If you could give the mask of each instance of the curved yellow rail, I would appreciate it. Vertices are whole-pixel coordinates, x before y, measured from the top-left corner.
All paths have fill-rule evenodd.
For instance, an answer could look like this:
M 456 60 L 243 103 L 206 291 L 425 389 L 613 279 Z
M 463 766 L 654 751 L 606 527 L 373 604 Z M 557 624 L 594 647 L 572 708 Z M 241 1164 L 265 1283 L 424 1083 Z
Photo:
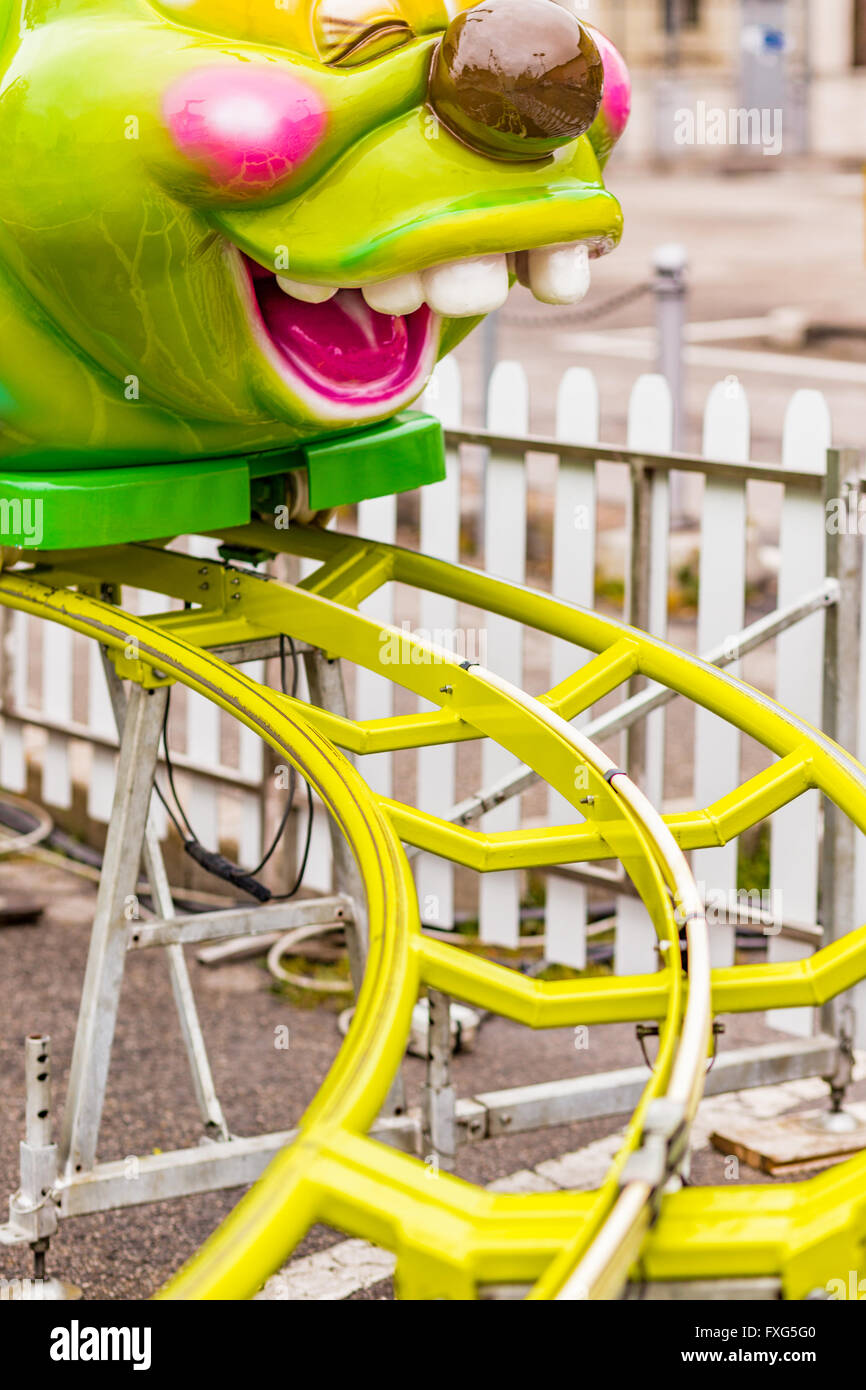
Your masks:
M 234 713 L 294 763 L 321 795 L 347 835 L 362 872 L 370 920 L 370 955 L 355 1020 L 334 1067 L 301 1122 L 299 1139 L 278 1157 L 233 1214 L 163 1295 L 182 1298 L 250 1296 L 279 1264 L 327 1206 L 335 1185 L 344 1193 L 352 1189 L 349 1141 L 370 1146 L 364 1134 L 375 1116 L 405 1048 L 412 1006 L 425 979 L 426 942 L 421 938 L 407 861 L 392 826 L 350 764 L 302 719 L 296 703 L 266 690 L 185 640 L 87 595 L 50 589 L 14 572 L 0 577 L 0 601 L 57 620 L 122 653 L 133 649 L 159 680 L 173 677 Z M 520 746 L 576 804 L 584 794 L 575 790 L 575 765 L 584 765 L 598 823 L 622 852 L 667 948 L 668 1017 L 661 1034 L 658 1059 L 619 1156 L 575 1239 L 575 1258 L 599 1233 L 618 1199 L 620 1172 L 640 1141 L 647 1108 L 685 1070 L 690 1080 L 681 1097 L 685 1125 L 697 1106 L 709 1034 L 709 971 L 685 1011 L 699 1016 L 685 1067 L 680 1033 L 683 982 L 675 905 L 685 913 L 691 931 L 706 929 L 694 884 L 672 836 L 621 771 L 560 717 L 486 672 L 464 670 L 449 657 L 437 676 L 465 685 L 480 725 Z M 367 825 L 364 837 L 344 809 L 353 802 Z M 449 946 L 458 977 L 468 957 Z M 399 1154 L 395 1161 L 426 1174 L 419 1162 Z M 337 1182 L 323 1182 L 319 1170 L 339 1169 Z M 401 1274 L 407 1288 L 412 1286 L 411 1260 Z M 707 946 L 692 936 L 698 953 Z
M 298 588 L 216 565 L 207 605 L 142 621 L 65 586 L 128 583 L 200 604 L 196 560 L 143 545 L 47 557 L 30 579 L 17 571 L 0 576 L 0 602 L 67 624 L 121 651 L 134 636 L 142 659 L 118 668 L 134 680 L 158 669 L 214 700 L 256 730 L 306 775 L 341 824 L 361 867 L 371 923 L 371 954 L 354 1024 L 292 1147 L 279 1156 L 223 1226 L 162 1297 L 248 1297 L 286 1257 L 312 1221 L 322 1220 L 398 1252 L 397 1286 L 404 1297 L 475 1297 L 479 1283 L 534 1282 L 534 1296 L 613 1296 L 637 1255 L 652 1278 L 685 1278 L 740 1273 L 780 1274 L 789 1296 L 799 1297 L 866 1234 L 866 1205 L 855 1196 L 866 1172 L 866 1156 L 820 1179 L 749 1200 L 749 1190 L 638 1191 L 628 1163 L 643 1141 L 653 1101 L 663 1097 L 680 1102 L 686 1127 L 701 1092 L 696 1056 L 706 1046 L 709 1011 L 751 1010 L 819 1003 L 866 977 L 866 926 L 804 961 L 712 972 L 704 967 L 699 932 L 690 944 L 691 979 L 681 975 L 675 905 L 697 922 L 681 851 L 724 843 L 811 787 L 818 787 L 866 831 L 866 772 L 849 754 L 742 682 L 623 625 L 540 594 L 396 548 L 300 527 L 286 535 L 255 524 L 225 537 L 249 546 L 290 550 L 320 560 L 321 567 Z M 432 1183 L 423 1164 L 366 1136 L 402 1054 L 412 1004 L 425 984 L 535 1027 L 652 1018 L 663 1020 L 660 1059 L 607 1182 L 596 1194 L 493 1195 L 443 1173 Z M 482 870 L 619 857 L 647 903 L 667 966 L 652 976 L 539 982 L 421 935 L 403 841 Z M 764 743 L 780 760 L 715 805 L 676 817 L 656 818 L 630 783 L 565 722 L 638 672 L 718 712 Z M 334 745 L 360 753 L 482 737 L 498 740 L 571 801 L 580 820 L 570 826 L 500 835 L 485 834 L 374 796 Z M 468 669 L 401 632 L 409 657 L 388 670 L 381 665 L 382 627 L 356 612 L 358 602 L 390 580 L 424 588 L 521 621 L 599 654 L 572 678 L 535 702 L 478 668 Z M 433 713 L 358 723 L 263 689 L 204 650 L 209 645 L 285 633 L 386 675 L 437 706 Z M 577 796 L 575 765 L 586 773 Z

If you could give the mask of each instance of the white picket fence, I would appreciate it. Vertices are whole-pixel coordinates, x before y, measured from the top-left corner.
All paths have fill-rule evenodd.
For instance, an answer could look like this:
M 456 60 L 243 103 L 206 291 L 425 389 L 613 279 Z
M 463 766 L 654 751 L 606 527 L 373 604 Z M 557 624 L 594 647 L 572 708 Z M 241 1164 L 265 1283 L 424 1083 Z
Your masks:
M 595 605 L 598 499 L 628 493 L 628 466 L 559 460 L 553 452 L 526 458 L 529 408 L 527 378 L 518 362 L 500 362 L 491 379 L 486 426 L 498 436 L 517 437 L 513 448 L 491 450 L 483 466 L 484 499 L 479 550 L 470 561 L 494 575 L 520 583 L 526 577 L 528 524 L 543 493 L 552 499 L 552 543 L 546 576 L 533 569 L 532 582 L 578 604 Z M 789 402 L 779 462 L 789 480 L 779 501 L 777 535 L 779 608 L 820 587 L 825 575 L 825 499 L 813 478 L 824 475 L 831 434 L 829 411 L 821 393 L 801 390 Z M 743 475 L 731 480 L 708 469 L 701 503 L 699 596 L 694 649 L 701 654 L 741 631 L 746 622 L 747 538 L 763 495 Z M 468 512 L 460 446 L 461 386 L 457 365 L 448 359 L 439 368 L 424 405 L 453 432 L 446 481 L 422 490 L 416 544 L 425 552 L 453 561 L 458 555 L 461 520 Z M 818 916 L 819 796 L 809 793 L 773 820 L 769 900 L 783 905 L 785 922 L 814 924 Z M 814 724 L 821 725 L 823 614 L 816 613 L 777 638 L 775 687 L 768 692 Z M 741 734 L 711 713 L 697 710 L 693 746 L 676 748 L 678 758 L 694 767 L 692 805 L 707 806 L 739 783 Z M 489 785 L 516 765 L 499 747 L 484 743 L 479 782 L 462 786 L 454 748 L 423 750 L 417 755 L 417 805 L 443 815 L 467 793 Z M 558 873 L 547 877 L 545 913 L 546 958 L 581 969 L 586 963 L 587 887 Z M 750 410 L 742 385 L 730 378 L 713 388 L 706 407 L 702 453 L 709 461 L 747 463 L 750 457 Z M 648 630 L 666 637 L 671 564 L 669 521 L 671 473 L 653 475 L 647 585 Z M 655 375 L 639 378 L 630 399 L 627 448 L 661 454 L 671 452 L 672 406 L 667 383 Z M 522 875 L 515 871 L 479 877 L 477 907 L 480 936 L 486 941 L 514 948 L 520 935 Z M 557 390 L 557 441 L 591 446 L 599 441 L 599 395 L 592 372 L 576 368 L 567 371 Z M 615 968 L 619 974 L 656 969 L 654 939 L 641 903 L 622 894 L 616 901 Z M 422 857 L 416 869 L 422 915 L 432 924 L 449 925 L 454 919 L 455 871 L 443 861 Z M 524 645 L 514 623 L 494 616 L 486 619 L 486 664 L 518 685 L 527 684 Z M 737 845 L 694 853 L 694 875 L 715 894 L 731 898 L 737 889 Z M 667 711 L 657 711 L 648 720 L 643 786 L 655 804 L 664 806 Z M 518 797 L 483 818 L 483 829 L 506 830 L 528 823 L 568 823 L 575 818 L 567 803 L 550 793 L 545 814 L 523 817 Z M 429 634 L 465 633 L 455 601 L 425 594 L 415 623 Z M 358 532 L 391 543 L 397 538 L 397 502 L 391 498 L 359 507 Z M 376 677 L 364 677 L 357 689 L 356 717 L 381 718 L 393 710 L 393 692 Z M 533 671 L 533 690 L 555 684 L 588 658 L 567 643 L 550 642 L 546 680 Z M 712 935 L 714 966 L 734 964 L 736 925 L 715 924 Z M 399 798 L 389 755 L 362 763 L 376 789 Z M 802 957 L 811 947 L 785 934 L 769 937 L 770 960 Z M 364 607 L 383 622 L 402 621 L 394 594 L 379 594 Z M 772 1017 L 790 1032 L 812 1032 L 812 1010 L 793 1010 Z
M 117 737 L 99 647 L 65 628 L 18 613 L 9 613 L 5 645 L 5 694 L 0 741 L 0 786 L 12 792 L 25 794 L 34 769 L 41 774 L 40 799 L 50 809 L 67 811 L 72 807 L 74 787 L 86 787 L 86 814 L 97 824 L 107 824 L 111 815 L 117 754 Z M 178 686 L 172 696 L 170 746 L 178 771 L 184 809 L 201 843 L 215 847 L 220 840 L 233 842 L 243 863 L 257 864 L 261 852 L 263 809 L 263 752 L 261 742 L 245 728 L 229 720 L 210 702 Z M 126 610 L 143 615 L 166 610 L 165 596 L 125 588 L 123 598 Z M 173 547 L 207 558 L 216 558 L 216 542 L 193 537 Z M 151 810 L 162 839 L 168 832 L 168 817 L 155 799 Z M 263 662 L 244 667 L 256 679 L 264 678 Z
M 401 508 L 400 541 L 447 560 L 459 559 L 462 535 L 479 516 L 477 551 L 468 562 L 519 584 L 526 579 L 530 527 L 544 517 L 552 535 L 545 564 L 532 555 L 531 582 L 572 602 L 594 606 L 600 511 L 629 496 L 629 464 L 558 458 L 554 447 L 527 451 L 529 397 L 526 375 L 516 362 L 499 362 L 491 379 L 487 423 L 490 431 L 514 441 L 483 458 L 461 439 L 461 382 L 452 358 L 439 366 L 424 403 L 452 432 L 445 481 L 426 488 Z M 15 614 L 7 638 L 6 716 L 0 741 L 0 785 L 12 791 L 26 790 L 28 756 L 42 763 L 41 797 L 49 807 L 69 808 L 75 782 L 87 787 L 88 812 L 103 823 L 110 815 L 116 744 L 98 651 L 63 629 Z M 232 737 L 225 717 L 200 697 L 181 692 L 171 726 L 189 819 L 203 843 L 234 840 L 241 863 L 256 863 L 263 840 L 262 749 L 245 728 Z M 814 478 L 824 474 L 832 426 L 823 396 L 800 390 L 789 403 L 779 461 L 789 478 L 778 508 L 778 607 L 820 586 L 825 574 L 824 497 Z M 768 493 L 742 475 L 727 478 L 709 466 L 702 486 L 699 601 L 693 649 L 704 653 L 745 626 L 749 529 Z M 406 622 L 431 634 L 473 632 L 485 642 L 483 659 L 492 669 L 536 694 L 559 681 L 590 657 L 566 643 L 523 638 L 511 620 L 486 616 L 482 633 L 454 600 L 386 588 L 366 601 L 362 610 L 385 624 Z M 420 808 L 443 815 L 463 796 L 491 783 L 515 766 L 512 757 L 485 741 L 478 758 L 471 744 L 364 758 L 360 768 L 376 791 L 399 798 L 414 794 Z M 476 877 L 427 855 L 415 861 L 422 917 L 444 928 L 454 923 L 458 898 L 487 943 L 518 945 L 524 879 L 517 871 Z M 776 815 L 771 844 L 771 889 L 781 891 L 786 922 L 817 921 L 819 798 L 811 793 Z M 817 613 L 778 638 L 774 696 L 811 722 L 821 724 L 823 614 Z M 705 806 L 734 788 L 739 779 L 741 735 L 734 727 L 698 710 L 692 746 L 676 746 L 679 763 L 693 766 L 693 806 Z M 547 959 L 580 968 L 587 962 L 587 885 L 557 873 L 547 877 L 544 911 Z M 750 457 L 749 405 L 740 383 L 731 378 L 713 388 L 707 404 L 702 448 L 707 461 L 745 463 Z M 643 577 L 648 628 L 666 636 L 670 571 L 670 476 L 653 473 L 649 553 Z M 672 408 L 667 382 L 656 375 L 639 378 L 631 395 L 626 448 L 667 455 L 671 452 Z M 593 446 L 599 442 L 599 394 L 592 372 L 572 367 L 558 384 L 556 441 Z M 616 898 L 615 969 L 622 974 L 657 968 L 653 942 L 641 903 L 623 893 Z M 574 820 L 572 809 L 557 796 L 540 792 L 513 799 L 484 818 L 485 830 Z M 392 496 L 363 503 L 337 525 L 388 543 L 398 538 L 398 499 Z M 654 804 L 664 807 L 667 711 L 657 711 L 647 722 L 644 786 Z M 352 679 L 355 717 L 384 718 L 395 709 L 395 689 L 380 676 L 359 670 Z M 695 876 L 718 893 L 737 889 L 737 848 L 733 845 L 693 854 Z M 325 817 L 318 814 L 306 883 L 330 888 L 330 854 Z M 736 930 L 717 924 L 712 932 L 714 965 L 733 964 Z M 775 935 L 768 942 L 771 961 L 800 956 L 811 948 L 801 940 Z M 799 1033 L 812 1030 L 811 1010 L 787 1011 L 783 1026 Z M 124 593 L 124 603 L 143 614 L 165 604 L 153 596 Z M 195 553 L 213 556 L 212 543 L 197 541 Z

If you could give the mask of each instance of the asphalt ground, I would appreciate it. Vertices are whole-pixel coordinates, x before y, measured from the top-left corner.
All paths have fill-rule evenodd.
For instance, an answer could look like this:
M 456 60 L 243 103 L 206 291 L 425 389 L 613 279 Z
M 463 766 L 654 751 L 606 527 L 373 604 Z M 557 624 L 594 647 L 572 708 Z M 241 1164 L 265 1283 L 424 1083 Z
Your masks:
M 25 892 L 41 897 L 47 905 L 40 926 L 0 928 L 0 1197 L 17 1186 L 17 1143 L 24 1131 L 23 1040 L 27 1033 L 46 1031 L 52 1038 L 56 1117 L 62 1108 L 95 894 L 92 886 L 62 869 L 8 860 L 0 868 L 0 893 Z M 261 961 L 207 969 L 186 953 L 219 1094 L 232 1132 L 247 1135 L 292 1126 L 312 1097 L 340 1043 L 333 1008 L 293 1006 L 276 993 Z M 112 1160 L 197 1143 L 201 1134 L 162 953 L 150 950 L 129 956 L 106 1100 L 98 1158 Z M 147 1297 L 197 1248 L 240 1196 L 238 1191 L 207 1194 L 63 1222 L 48 1255 L 48 1273 L 81 1286 L 87 1299 L 139 1299 Z M 495 1017 L 481 1027 L 474 1050 L 454 1057 L 453 1076 L 459 1095 L 639 1064 L 641 1059 L 633 1028 L 623 1025 L 591 1029 L 588 1048 L 576 1051 L 572 1029 L 535 1033 Z M 627 1117 L 621 1116 L 485 1142 L 460 1151 L 458 1175 L 481 1184 L 574 1150 L 619 1129 Z M 729 1018 L 721 1049 L 779 1039 L 760 1017 Z M 697 1156 L 693 1177 L 698 1184 L 724 1181 L 723 1157 L 706 1149 Z M 31 1274 L 29 1250 L 0 1249 L 0 1278 Z M 409 1103 L 419 1101 L 425 1064 L 411 1057 L 404 1064 Z M 307 1255 L 341 1238 L 339 1234 L 317 1226 L 296 1252 Z M 275 1047 L 276 1030 L 289 1025 L 290 1048 Z M 374 1288 L 356 1297 L 390 1296 L 389 1288 Z M 743 1166 L 742 1180 L 767 1181 Z M 866 1095 L 862 1082 L 853 1094 Z

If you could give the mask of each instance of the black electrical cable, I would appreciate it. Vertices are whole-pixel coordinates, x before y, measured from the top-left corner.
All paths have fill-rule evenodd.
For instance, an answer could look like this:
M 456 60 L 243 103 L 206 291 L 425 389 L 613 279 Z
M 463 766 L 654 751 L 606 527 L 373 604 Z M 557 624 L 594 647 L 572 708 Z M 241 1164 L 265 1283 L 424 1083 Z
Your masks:
M 186 841 L 187 835 L 185 830 L 174 813 L 169 803 L 156 781 L 154 781 L 153 787 L 158 798 L 175 827 L 182 841 Z
M 313 799 L 311 786 L 306 782 L 308 818 L 304 851 L 296 881 L 288 894 L 274 895 L 256 877 L 270 860 L 278 847 L 294 806 L 297 783 L 296 768 L 291 768 L 287 803 L 271 844 L 261 861 L 253 870 L 245 871 L 217 852 L 207 850 L 195 834 L 178 795 L 168 742 L 168 726 L 171 693 L 169 689 L 163 722 L 162 737 L 168 783 L 177 809 L 176 815 L 158 784 L 154 781 L 154 789 L 183 842 L 185 851 L 209 873 L 233 884 L 261 901 L 285 900 L 294 896 L 300 887 L 307 868 L 311 844 L 313 819 Z M 285 637 L 280 635 L 280 670 L 282 692 L 288 695 L 285 644 Z M 294 640 L 289 637 L 293 666 L 291 697 L 296 698 L 299 679 L 299 670 Z
M 307 802 L 307 823 L 304 849 L 295 883 L 286 894 L 276 896 L 274 900 L 281 901 L 292 898 L 298 891 L 305 875 L 310 853 L 314 815 L 313 794 L 309 782 L 305 782 Z M 290 773 L 290 793 L 287 808 L 277 835 L 278 840 L 287 821 L 294 801 L 296 781 L 296 773 L 293 767 Z M 298 669 L 297 656 L 294 640 L 289 636 L 293 663 L 293 681 L 292 696 L 296 696 L 298 681 Z M 284 642 L 282 634 L 280 641 L 281 683 L 286 694 L 285 661 Z M 276 846 L 276 841 L 263 862 L 269 858 Z
M 306 782 L 308 816 L 304 851 L 296 880 L 292 888 L 285 894 L 275 896 L 275 900 L 281 901 L 289 899 L 295 895 L 300 887 L 305 875 L 310 852 L 314 813 L 312 789 Z
M 250 871 L 252 876 L 258 875 L 271 859 L 277 848 L 287 824 L 294 805 L 297 781 L 296 769 L 292 766 L 290 770 L 287 804 L 270 847 L 258 865 Z M 299 672 L 296 649 L 294 641 L 290 636 L 289 640 L 293 664 L 293 676 L 291 694 L 292 698 L 296 698 L 299 679 Z M 281 685 L 283 694 L 287 694 L 286 662 L 285 653 L 285 637 L 280 634 L 280 663 Z
M 171 693 L 171 687 L 169 687 L 167 697 L 162 729 L 162 737 L 168 782 L 183 824 L 178 819 L 172 810 L 166 798 L 155 781 L 154 786 L 158 796 L 183 841 L 190 839 L 198 842 L 184 811 L 174 781 L 174 773 L 168 746 L 168 723 L 170 711 Z

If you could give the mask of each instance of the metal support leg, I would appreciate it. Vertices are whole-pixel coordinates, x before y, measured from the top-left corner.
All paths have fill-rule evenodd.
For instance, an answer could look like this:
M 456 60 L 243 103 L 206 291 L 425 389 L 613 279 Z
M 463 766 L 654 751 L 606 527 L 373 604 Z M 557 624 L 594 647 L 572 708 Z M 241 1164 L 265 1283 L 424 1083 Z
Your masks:
M 423 1136 L 425 1158 L 434 1158 L 437 1168 L 453 1172 L 456 1154 L 456 1093 L 450 1077 L 451 1033 L 450 998 L 438 990 L 428 989 L 428 1053 Z
M 360 988 L 366 961 L 368 937 L 366 908 L 359 871 L 344 836 L 332 818 L 329 825 L 333 865 L 333 892 L 344 893 L 352 899 L 355 905 L 355 925 L 345 929 L 353 984 L 356 996 Z M 311 703 L 347 718 L 347 703 L 340 661 L 328 661 L 323 652 L 314 650 L 305 653 L 303 657 Z
M 363 980 L 368 946 L 368 932 L 366 904 L 358 868 L 347 842 L 332 817 L 329 826 L 333 864 L 333 892 L 351 897 L 354 907 L 354 924 L 346 924 L 346 939 L 354 991 L 357 998 Z M 311 703 L 347 718 L 348 711 L 341 662 L 328 660 L 321 650 L 306 651 L 303 657 Z M 404 1114 L 406 1106 L 402 1074 L 398 1071 L 381 1112 L 385 1115 Z
M 51 1041 L 46 1034 L 32 1034 L 25 1039 L 25 1137 L 20 1146 L 20 1187 L 9 1201 L 10 1219 L 8 1226 L 0 1227 L 0 1245 L 21 1245 L 28 1243 L 33 1253 L 33 1276 L 4 1280 L 0 1299 L 18 1301 L 55 1301 L 81 1298 L 81 1290 L 76 1286 L 46 1275 L 46 1263 L 51 1237 L 58 1227 L 57 1170 L 57 1147 L 52 1141 L 51 1088 Z
M 822 726 L 825 733 L 844 748 L 857 749 L 859 740 L 860 656 L 862 606 L 863 542 L 856 529 L 827 528 L 827 575 L 839 581 L 839 601 L 828 609 L 826 614 Z M 857 924 L 856 865 L 857 828 L 845 814 L 825 798 L 821 877 L 821 913 L 826 946 L 840 939 Z M 831 1117 L 840 1113 L 845 1089 L 851 1080 L 847 1054 L 857 1029 L 852 994 L 829 1001 L 822 1010 L 822 1028 L 840 1043 L 839 1063 L 835 1075 L 827 1078 L 833 1098 Z M 845 515 L 859 516 L 859 504 L 863 482 L 863 456 L 855 450 L 831 450 L 828 455 L 826 493 L 828 501 L 842 499 Z M 863 998 L 863 986 L 856 992 Z
M 20 1146 L 20 1188 L 10 1199 L 10 1227 L 15 1234 L 29 1240 L 36 1256 L 37 1266 L 43 1265 L 47 1239 L 57 1229 L 57 1211 L 51 1194 L 57 1179 L 57 1150 L 52 1141 L 50 1039 L 44 1035 L 29 1035 L 25 1043 L 25 1137 Z
M 77 1026 L 60 1147 L 61 1170 L 69 1175 L 93 1167 L 127 949 L 128 923 L 124 913 L 130 899 L 135 896 L 161 729 L 168 695 L 165 689 L 149 691 L 134 685 L 129 701 L 119 760 L 116 785 Z
M 215 1088 L 182 945 L 170 944 L 165 947 L 171 985 L 190 1068 L 195 1095 L 203 1123 L 215 1138 L 229 1139 L 229 1132 Z M 149 815 L 145 830 L 143 850 L 144 866 L 158 913 L 163 920 L 172 920 L 176 915 L 162 853 L 152 819 Z M 112 663 L 103 651 L 103 663 L 119 738 L 123 741 L 127 712 L 127 703 L 123 685 Z

